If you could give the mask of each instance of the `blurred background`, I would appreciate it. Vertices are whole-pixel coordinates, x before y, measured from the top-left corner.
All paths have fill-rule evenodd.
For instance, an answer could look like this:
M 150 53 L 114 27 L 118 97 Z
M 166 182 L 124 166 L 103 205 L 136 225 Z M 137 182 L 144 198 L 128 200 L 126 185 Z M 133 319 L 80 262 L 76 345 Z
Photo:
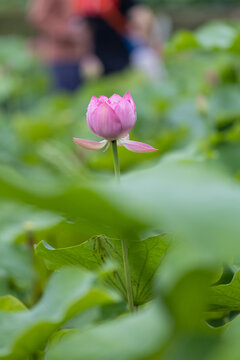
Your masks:
M 86 179 L 97 176 L 112 176 L 112 154 L 87 151 L 76 147 L 72 141 L 72 137 L 96 139 L 86 125 L 86 113 L 88 104 L 92 96 L 131 93 L 137 106 L 138 118 L 137 123 L 131 134 L 132 139 L 148 143 L 157 148 L 158 152 L 141 155 L 120 149 L 121 168 L 123 172 L 155 163 L 165 155 L 177 151 L 196 156 L 205 161 L 217 163 L 236 179 L 240 179 L 240 165 L 239 161 L 240 141 L 240 2 L 236 0 L 171 0 L 123 1 L 17 0 L 0 0 L 0 172 L 6 184 L 15 183 L 21 188 L 20 176 L 40 194 L 46 184 L 56 190 L 63 181 L 70 183 L 75 179 Z M 44 237 L 52 246 L 68 246 L 82 242 L 94 234 L 94 229 L 90 231 L 58 216 L 39 211 L 19 203 L 13 192 L 2 187 L 0 207 L 0 244 L 32 243 L 31 232 L 34 228 L 35 242 Z M 32 283 L 33 268 L 21 259 L 23 254 L 17 251 L 10 256 L 20 257 L 19 263 L 0 263 L 5 286 L 0 287 L 0 294 L 11 292 L 30 304 L 35 302 L 41 290 L 34 293 Z
M 188 360 L 239 360 L 239 324 L 224 336 L 226 326 L 240 311 L 239 235 L 240 125 L 240 0 L 0 0 L 0 359 L 43 359 L 45 344 L 49 348 L 62 339 L 62 333 L 115 319 L 103 336 L 94 334 L 67 346 L 65 353 L 60 349 L 56 356 L 47 359 L 77 359 L 86 345 L 86 359 L 153 359 Z M 75 300 L 83 310 L 88 300 L 84 297 L 84 306 L 77 297 L 83 294 L 77 272 L 57 273 L 51 287 L 45 288 L 49 276 L 63 265 L 80 263 L 88 269 L 96 269 L 101 278 L 115 273 L 116 268 L 108 261 L 98 270 L 105 258 L 101 241 L 106 241 L 107 256 L 109 243 L 118 244 L 123 235 L 138 242 L 129 244 L 136 291 L 143 295 L 137 306 L 153 298 L 157 300 L 140 307 L 136 315 L 137 322 L 123 324 L 118 316 L 127 310 L 124 302 L 92 309 L 74 322 L 64 324 L 77 308 Z M 111 96 L 116 93 L 122 96 L 129 90 L 137 107 L 137 122 L 130 134 L 130 139 L 144 142 L 159 150 L 153 153 L 136 154 L 119 147 L 121 171 L 126 183 L 126 192 L 113 186 L 113 164 L 111 151 L 101 152 L 82 149 L 73 144 L 72 137 L 100 140 L 89 130 L 86 121 L 87 107 L 92 96 Z M 163 273 L 155 274 L 164 256 Z M 25 309 L 26 305 L 30 312 L 21 311 L 19 316 L 10 312 Z M 145 315 L 157 302 L 158 310 Z M 94 291 L 89 306 L 98 298 Z M 137 341 L 130 341 L 135 332 Z M 219 331 L 213 327 L 225 325 Z M 230 264 L 223 269 L 219 264 Z M 76 351 L 72 358 L 68 352 Z M 210 281 L 212 292 L 208 295 Z M 119 337 L 124 345 L 119 346 Z
M 237 154 L 238 148 L 240 106 L 239 97 L 239 44 L 240 34 L 239 27 L 240 5 L 238 0 L 221 0 L 201 1 L 187 0 L 117 1 L 53 0 L 49 1 L 39 0 L 1 0 L 0 7 L 0 161 L 16 165 L 46 166 L 53 171 L 60 171 L 55 152 L 60 157 L 68 155 L 71 159 L 66 161 L 67 167 L 72 163 L 74 169 L 81 157 L 81 166 L 87 169 L 111 170 L 111 156 L 107 153 L 102 156 L 76 149 L 71 140 L 72 136 L 88 137 L 92 135 L 87 128 L 85 118 L 88 102 L 93 95 L 111 96 L 114 92 L 122 95 L 129 90 L 136 103 L 138 111 L 138 121 L 131 137 L 151 142 L 160 149 L 158 153 L 146 155 L 142 158 L 132 154 L 126 158 L 123 152 L 122 167 L 126 169 L 139 162 L 160 156 L 168 151 L 192 145 L 205 156 L 216 157 L 237 175 L 239 171 Z

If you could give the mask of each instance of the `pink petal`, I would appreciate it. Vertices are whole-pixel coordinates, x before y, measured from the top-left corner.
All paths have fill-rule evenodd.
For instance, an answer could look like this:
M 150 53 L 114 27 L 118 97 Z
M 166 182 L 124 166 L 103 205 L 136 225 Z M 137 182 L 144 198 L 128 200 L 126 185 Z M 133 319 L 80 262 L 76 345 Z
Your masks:
M 112 104 L 110 103 L 115 103 L 121 101 L 122 99 L 122 97 L 120 95 L 116 94 L 112 95 L 109 99 L 109 103 Z
M 107 142 L 108 141 L 104 140 L 100 142 L 93 141 L 84 139 L 74 138 L 73 139 L 74 143 L 79 146 L 86 149 L 91 150 L 99 150 L 103 149 Z
M 122 140 L 130 140 L 130 137 L 128 133 Z
M 98 105 L 100 105 L 108 101 L 108 98 L 105 96 L 100 96 L 98 99 Z
M 128 134 L 135 124 L 136 122 L 136 114 L 131 104 L 125 99 L 121 99 L 121 101 L 114 103 L 110 105 L 118 116 L 121 122 L 122 130 L 120 135 L 119 133 L 119 137 L 122 137 Z
M 124 147 L 130 151 L 138 153 L 143 153 L 156 151 L 159 149 L 156 149 L 151 146 L 144 143 L 139 142 L 135 141 L 121 139 L 119 141 Z
M 110 140 L 114 140 L 120 137 L 122 133 L 122 125 L 118 116 L 114 110 L 113 111 L 112 107 L 106 102 L 96 108 L 87 118 L 88 125 L 91 130 L 97 135 L 105 139 Z
M 90 102 L 88 106 L 88 110 L 92 110 L 93 109 L 97 106 L 98 102 L 98 98 L 95 96 L 93 96 L 90 101 Z
M 97 108 L 98 104 L 98 100 L 96 96 L 93 96 L 90 101 L 89 106 L 88 104 L 87 115 L 87 119 L 91 116 L 92 112 Z
M 93 112 L 97 109 L 97 107 L 104 103 L 108 100 L 108 98 L 104 96 L 102 96 L 99 98 L 98 98 L 95 96 L 93 96 L 90 101 L 89 106 L 88 104 L 87 115 L 87 122 L 88 120 L 91 116 Z
M 129 92 L 129 90 L 124 96 L 123 98 L 128 101 L 131 105 L 136 115 L 136 106 L 132 97 Z

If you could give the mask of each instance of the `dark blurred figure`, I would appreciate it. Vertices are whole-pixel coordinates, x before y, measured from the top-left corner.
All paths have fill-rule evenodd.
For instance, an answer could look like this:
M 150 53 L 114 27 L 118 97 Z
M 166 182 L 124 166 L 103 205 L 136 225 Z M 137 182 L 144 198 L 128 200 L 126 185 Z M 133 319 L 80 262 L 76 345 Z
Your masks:
M 75 91 L 81 84 L 85 76 L 89 77 L 102 74 L 100 73 L 108 74 L 122 70 L 128 66 L 130 62 L 130 54 L 143 43 L 147 43 L 151 30 L 152 22 L 154 18 L 150 10 L 143 6 L 138 5 L 137 0 L 32 0 L 29 12 L 29 16 L 30 20 L 36 28 L 42 32 L 43 36 L 40 40 L 36 40 L 34 44 L 35 51 L 47 62 L 54 81 L 55 87 L 60 90 Z
M 74 8 L 74 12 L 77 17 L 86 19 L 92 31 L 94 46 L 94 53 L 100 60 L 103 66 L 105 75 L 107 74 L 124 69 L 129 63 L 129 50 L 127 42 L 124 36 L 127 28 L 129 11 L 136 5 L 136 1 L 132 0 L 100 0 L 102 1 L 94 0 L 73 0 Z

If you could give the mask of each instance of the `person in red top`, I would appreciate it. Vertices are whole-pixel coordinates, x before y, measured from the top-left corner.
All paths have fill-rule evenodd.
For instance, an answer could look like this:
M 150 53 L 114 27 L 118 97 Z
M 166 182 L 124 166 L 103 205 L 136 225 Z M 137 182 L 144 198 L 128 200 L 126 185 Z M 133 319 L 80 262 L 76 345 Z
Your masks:
M 103 65 L 104 73 L 107 74 L 121 70 L 127 67 L 129 63 L 129 49 L 126 40 L 126 34 L 128 23 L 130 20 L 129 16 L 130 12 L 137 4 L 137 2 L 133 0 L 97 0 L 93 1 L 85 0 L 75 0 L 75 14 L 79 16 L 79 18 L 85 18 L 92 32 L 93 39 L 94 53 L 100 60 Z
M 139 7 L 136 0 L 31 0 L 29 11 L 29 18 L 34 27 L 42 33 L 42 37 L 34 42 L 34 46 L 36 53 L 46 61 L 51 72 L 55 87 L 60 90 L 74 91 L 81 85 L 83 78 L 80 64 L 82 59 L 82 65 L 87 62 L 83 60 L 88 58 L 87 63 L 95 58 L 97 64 L 101 67 L 104 74 L 108 74 L 122 70 L 129 65 L 130 57 L 129 43 L 126 34 L 131 22 L 131 17 L 135 9 Z

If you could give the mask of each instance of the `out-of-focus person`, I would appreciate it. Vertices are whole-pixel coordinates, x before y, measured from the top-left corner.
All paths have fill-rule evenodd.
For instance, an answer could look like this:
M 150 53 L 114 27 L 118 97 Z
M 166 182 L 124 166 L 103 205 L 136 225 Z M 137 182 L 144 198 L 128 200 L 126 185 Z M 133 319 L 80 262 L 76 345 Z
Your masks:
M 125 69 L 128 65 L 132 65 L 145 73 L 151 77 L 156 77 L 157 73 L 161 67 L 160 60 L 160 50 L 162 43 L 160 37 L 159 31 L 156 32 L 156 19 L 152 11 L 146 6 L 142 5 L 139 1 L 135 0 L 73 0 L 75 5 L 75 13 L 77 17 L 86 19 L 92 31 L 94 46 L 94 53 L 101 62 L 105 74 L 107 74 Z
M 75 23 L 73 17 L 71 0 L 32 0 L 30 3 L 28 16 L 31 23 L 42 35 L 36 38 L 31 41 L 31 47 L 36 55 L 45 62 L 52 78 L 54 88 L 58 90 L 70 91 L 75 91 L 79 87 L 83 81 L 83 76 L 79 64 L 80 59 L 88 54 L 92 51 L 91 47 L 92 41 L 90 32 L 86 22 Z
M 137 0 L 32 0 L 29 12 L 29 17 L 34 26 L 44 35 L 35 42 L 36 53 L 43 57 L 51 71 L 56 88 L 71 91 L 79 87 L 85 77 L 91 77 L 123 70 L 131 63 L 143 71 L 157 67 L 158 49 L 152 38 L 154 19 L 153 13 L 146 7 L 139 4 Z
M 73 8 L 73 12 L 77 21 L 78 20 L 85 19 L 91 29 L 93 41 L 94 53 L 101 62 L 103 66 L 104 74 L 108 74 L 122 70 L 129 65 L 129 50 L 124 38 L 128 21 L 127 17 L 130 10 L 131 9 L 136 6 L 137 2 L 133 0 L 72 0 Z
M 140 5 L 135 7 L 130 11 L 130 15 L 131 21 L 129 22 L 128 37 L 132 45 L 132 48 L 130 54 L 131 65 L 136 69 L 144 73 L 152 80 L 159 81 L 164 73 L 164 68 L 163 63 L 161 57 L 161 51 L 163 46 L 164 40 L 162 34 L 162 29 L 159 22 L 159 19 L 156 18 L 153 13 L 147 6 Z

